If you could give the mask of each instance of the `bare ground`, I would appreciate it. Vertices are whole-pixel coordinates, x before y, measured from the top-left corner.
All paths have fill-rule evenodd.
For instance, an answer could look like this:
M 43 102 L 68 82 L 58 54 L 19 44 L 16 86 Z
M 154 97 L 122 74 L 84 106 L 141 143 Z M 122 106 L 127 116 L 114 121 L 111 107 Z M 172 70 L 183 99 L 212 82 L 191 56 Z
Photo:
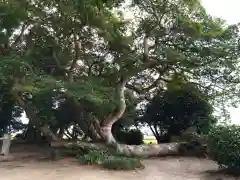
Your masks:
M 217 180 L 221 177 L 224 180 L 237 179 L 235 178 L 229 177 L 218 174 L 213 173 L 209 173 L 209 171 L 213 171 L 217 169 L 217 166 L 212 161 L 194 158 L 161 158 L 157 159 L 145 160 L 144 163 L 146 167 L 144 170 L 132 171 L 125 172 L 104 170 L 97 167 L 85 166 L 80 166 L 74 162 L 70 159 L 66 159 L 59 161 L 55 162 L 37 161 L 30 161 L 25 160 L 25 162 L 21 161 L 3 162 L 0 163 L 0 171 L 1 179 L 8 180 L 60 180 L 58 179 L 65 180 L 116 180 Z
M 145 165 L 145 169 L 141 170 L 133 171 L 127 171 L 123 172 L 119 171 L 109 171 L 98 167 L 86 166 L 81 166 L 69 158 L 58 161 L 53 162 L 44 160 L 40 160 L 32 157 L 37 156 L 32 152 L 28 152 L 28 158 L 16 159 L 10 162 L 0 162 L 0 179 L 9 180 L 60 180 L 107 180 L 234 180 L 239 179 L 217 173 L 218 166 L 213 162 L 207 159 L 189 158 L 170 157 L 153 159 L 144 160 L 143 162 Z M 23 154 L 12 153 L 16 156 L 20 156 Z

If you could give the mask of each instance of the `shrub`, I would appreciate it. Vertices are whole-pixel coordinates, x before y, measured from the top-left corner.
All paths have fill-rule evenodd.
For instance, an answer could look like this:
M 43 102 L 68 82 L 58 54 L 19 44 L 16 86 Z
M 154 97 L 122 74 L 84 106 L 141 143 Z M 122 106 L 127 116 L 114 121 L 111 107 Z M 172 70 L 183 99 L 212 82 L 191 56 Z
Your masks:
M 137 129 L 133 129 L 131 130 L 127 130 L 121 131 L 116 134 L 116 139 L 120 142 L 124 144 L 133 145 L 139 145 L 143 144 L 143 139 L 144 137 L 141 131 Z
M 119 170 L 131 170 L 143 167 L 143 166 L 140 160 L 139 159 L 123 157 L 121 157 L 111 156 L 107 158 L 103 163 L 103 167 L 108 169 Z
M 94 164 L 98 165 L 102 165 L 104 168 L 118 170 L 130 170 L 138 168 L 143 167 L 143 166 L 140 160 L 135 158 L 129 158 L 120 156 L 116 154 L 117 155 L 110 155 L 110 153 L 109 152 L 101 151 L 92 151 L 88 153 L 87 154 L 78 156 L 78 159 L 81 164 L 85 164 L 94 165 Z
M 180 145 L 180 151 L 181 155 L 188 156 L 206 157 L 207 153 L 207 146 L 206 135 L 202 134 L 201 135 L 196 132 L 196 131 L 188 129 L 190 130 L 183 132 L 179 138 L 179 142 L 180 141 L 186 142 Z
M 80 163 L 85 164 L 91 164 L 89 165 L 97 164 L 99 165 L 103 163 L 103 162 L 106 158 L 107 156 L 107 152 L 101 151 L 90 151 L 89 153 L 82 155 L 78 156 L 78 159 Z
M 200 141 L 190 141 L 192 142 L 187 142 L 186 144 L 184 143 L 180 145 L 180 147 L 179 151 L 181 155 L 186 156 L 202 157 L 206 157 L 207 151 L 207 149 L 205 145 L 200 143 L 198 142 Z
M 228 168 L 239 169 L 240 167 L 240 126 L 233 125 L 229 125 L 227 126 L 217 126 L 212 129 L 209 134 L 208 139 L 208 153 L 210 158 L 215 161 L 221 166 L 227 167 Z

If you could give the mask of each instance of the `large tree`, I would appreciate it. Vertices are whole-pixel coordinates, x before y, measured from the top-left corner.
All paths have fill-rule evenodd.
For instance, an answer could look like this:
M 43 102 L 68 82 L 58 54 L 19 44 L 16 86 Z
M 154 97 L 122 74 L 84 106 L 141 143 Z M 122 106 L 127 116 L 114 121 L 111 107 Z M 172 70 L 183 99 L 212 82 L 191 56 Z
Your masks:
M 41 132 L 55 141 L 61 140 L 56 134 L 53 122 L 56 118 L 52 104 L 61 101 L 67 101 L 76 111 L 75 115 L 80 116 L 83 121 L 77 123 L 86 134 L 91 134 L 91 139 L 105 142 L 105 144 L 114 146 L 120 152 L 124 154 L 147 155 L 158 155 L 178 152 L 179 143 L 154 146 L 128 146 L 118 144 L 111 132 L 112 126 L 124 115 L 126 107 L 125 93 L 126 88 L 138 95 L 139 99 L 149 99 L 156 93 L 161 92 L 174 74 L 184 77 L 215 97 L 234 98 L 238 93 L 239 74 L 238 63 L 238 26 L 226 26 L 223 22 L 208 15 L 200 4 L 198 0 L 177 0 L 133 1 L 128 8 L 133 8 L 134 22 L 125 21 L 121 13 L 115 13 L 120 6 L 126 6 L 120 1 L 103 1 L 95 0 L 87 1 L 71 0 L 67 1 L 45 0 L 28 1 L 4 0 L 0 5 L 0 22 L 1 42 L 0 51 L 1 55 L 0 68 L 2 86 L 6 86 L 8 90 L 12 95 L 14 103 L 23 108 L 34 127 L 39 128 Z M 91 127 L 86 130 L 82 127 Z M 76 124 L 77 120 L 71 120 Z M 72 124 L 68 122 L 64 124 Z

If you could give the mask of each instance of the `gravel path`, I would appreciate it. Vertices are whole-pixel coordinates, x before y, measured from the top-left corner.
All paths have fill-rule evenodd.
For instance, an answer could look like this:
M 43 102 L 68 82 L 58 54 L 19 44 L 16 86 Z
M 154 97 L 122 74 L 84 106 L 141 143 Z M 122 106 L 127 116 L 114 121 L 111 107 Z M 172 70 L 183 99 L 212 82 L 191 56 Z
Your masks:
M 160 158 L 156 159 L 145 160 L 144 163 L 146 167 L 144 170 L 123 172 L 115 171 L 109 171 L 101 169 L 97 167 L 85 166 L 80 166 L 68 159 L 56 162 L 46 162 L 40 161 L 41 162 L 32 161 L 24 162 L 19 161 L 11 162 L 0 162 L 0 179 L 7 180 L 219 180 L 220 175 L 214 175 L 207 172 L 217 170 L 217 165 L 211 161 L 202 159 L 192 158 Z M 220 177 L 224 180 L 236 180 L 235 179 L 228 177 Z

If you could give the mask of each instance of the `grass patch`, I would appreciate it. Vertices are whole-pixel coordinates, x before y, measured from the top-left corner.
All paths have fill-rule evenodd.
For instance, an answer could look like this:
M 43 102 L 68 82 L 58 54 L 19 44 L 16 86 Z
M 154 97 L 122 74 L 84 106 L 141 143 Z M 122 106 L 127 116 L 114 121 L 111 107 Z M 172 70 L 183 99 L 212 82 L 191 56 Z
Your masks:
M 82 155 L 78 156 L 79 163 L 83 164 L 94 165 L 100 165 L 105 168 L 115 170 L 132 170 L 144 167 L 140 160 L 141 159 L 120 156 L 116 154 L 110 154 L 109 152 L 103 151 L 90 151 L 89 153 Z
M 119 157 L 113 156 L 108 157 L 104 162 L 103 160 L 103 167 L 108 169 L 117 170 L 131 170 L 141 168 L 143 167 L 143 165 L 140 160 L 140 159 L 135 158 Z

